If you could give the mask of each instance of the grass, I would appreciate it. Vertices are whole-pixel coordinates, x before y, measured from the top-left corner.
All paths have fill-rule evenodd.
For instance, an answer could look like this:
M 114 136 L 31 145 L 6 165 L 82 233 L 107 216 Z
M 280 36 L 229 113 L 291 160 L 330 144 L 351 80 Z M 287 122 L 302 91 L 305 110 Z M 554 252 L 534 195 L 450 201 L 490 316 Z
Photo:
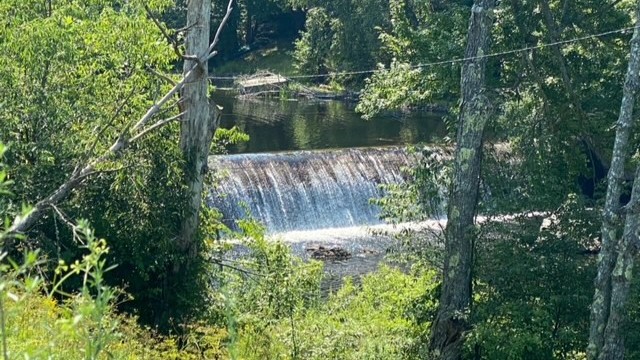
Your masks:
M 86 359 L 85 350 L 87 341 L 86 332 L 95 330 L 95 324 L 79 316 L 70 317 L 73 307 L 77 306 L 73 300 L 62 303 L 58 303 L 50 298 L 36 294 L 31 294 L 20 302 L 6 301 L 7 320 L 6 327 L 8 358 L 37 359 L 43 358 L 60 359 Z M 219 330 L 215 341 L 210 340 L 215 338 L 209 335 L 206 340 L 204 336 L 200 337 L 197 342 L 193 340 L 190 348 L 179 348 L 177 337 L 160 337 L 148 328 L 143 328 L 136 323 L 135 318 L 111 313 L 108 317 L 108 323 L 114 326 L 111 339 L 100 354 L 97 359 L 187 359 L 201 359 L 203 352 L 195 349 L 206 349 L 209 359 L 227 358 L 221 344 L 226 335 L 225 330 Z M 211 345 L 217 341 L 216 347 Z M 214 333 L 210 328 L 209 333 Z M 205 345 L 205 340 L 210 344 Z
M 423 294 L 434 290 L 435 273 L 405 274 L 396 269 L 384 267 L 364 278 L 360 287 L 347 280 L 338 292 L 331 295 L 325 303 L 298 309 L 291 317 L 260 319 L 251 316 L 240 321 L 237 335 L 232 335 L 225 329 L 197 323 L 187 327 L 186 335 L 180 338 L 159 336 L 149 329 L 138 325 L 135 318 L 115 313 L 113 307 L 98 324 L 77 314 L 78 301 L 88 301 L 79 297 L 71 297 L 62 303 L 36 292 L 25 294 L 20 302 L 6 301 L 5 310 L 7 317 L 5 332 L 9 358 L 88 359 L 85 352 L 89 334 L 94 333 L 100 328 L 108 328 L 109 340 L 95 359 L 156 359 L 160 360 L 195 359 L 329 359 L 405 359 L 414 339 L 427 329 L 429 325 L 414 318 L 407 309 L 423 302 Z M 434 307 L 435 303 L 427 303 L 426 307 Z
M 187 340 L 175 337 L 159 337 L 151 330 L 137 324 L 134 317 L 116 313 L 116 303 L 121 300 L 122 292 L 104 283 L 104 274 L 112 268 L 106 264 L 105 256 L 110 252 L 105 240 L 97 238 L 85 220 L 74 226 L 74 237 L 85 251 L 81 258 L 70 264 L 60 261 L 51 278 L 44 280 L 41 266 L 47 262 L 38 256 L 38 252 L 27 252 L 21 262 L 15 262 L 6 258 L 6 253 L 0 254 L 0 358 L 5 359 L 164 359 L 197 359 L 204 358 L 217 359 L 226 358 L 222 343 L 227 339 L 226 331 L 212 327 L 202 331 L 195 324 L 188 332 L 191 336 Z M 82 284 L 76 291 L 66 292 L 63 285 L 72 277 Z M 6 233 L 0 231 L 0 242 Z

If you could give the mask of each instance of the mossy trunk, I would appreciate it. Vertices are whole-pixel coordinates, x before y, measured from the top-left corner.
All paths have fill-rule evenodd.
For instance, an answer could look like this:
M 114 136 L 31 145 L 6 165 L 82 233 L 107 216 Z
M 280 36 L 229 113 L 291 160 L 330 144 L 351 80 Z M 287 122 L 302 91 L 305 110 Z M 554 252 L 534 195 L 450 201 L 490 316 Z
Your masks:
M 624 323 L 626 315 L 626 306 L 633 273 L 634 259 L 637 253 L 638 247 L 638 231 L 640 222 L 638 218 L 638 214 L 630 210 L 626 216 L 623 233 L 616 250 L 617 253 L 611 279 L 611 289 L 609 315 L 604 332 L 604 339 L 603 346 L 598 358 L 600 360 L 612 360 L 623 359 L 625 350 L 623 331 L 622 327 Z M 636 208 L 640 202 L 640 166 L 637 166 L 629 208 L 632 209 Z
M 490 42 L 493 9 L 495 5 L 495 0 L 476 0 L 472 7 L 465 56 L 468 60 L 464 62 L 461 73 L 461 104 L 458 126 L 453 180 L 449 199 L 448 220 L 445 232 L 445 253 L 442 291 L 438 312 L 432 327 L 430 347 L 434 355 L 441 359 L 457 359 L 461 357 L 464 333 L 467 329 L 471 300 L 471 272 L 473 259 L 475 231 L 474 219 L 476 212 L 481 167 L 483 133 L 490 114 L 490 104 L 484 90 L 486 58 L 478 57 L 488 53 Z
M 636 16 L 637 22 L 631 42 L 630 59 L 624 85 L 619 117 L 616 126 L 616 134 L 611 163 L 607 178 L 608 184 L 603 214 L 602 235 L 602 242 L 598 265 L 598 270 L 595 281 L 595 292 L 591 310 L 589 342 L 587 349 L 587 356 L 589 360 L 615 358 L 608 355 L 624 351 L 624 346 L 620 338 L 618 313 L 611 319 L 611 310 L 619 311 L 620 300 L 626 301 L 626 294 L 620 293 L 620 281 L 627 282 L 616 275 L 621 267 L 632 266 L 632 260 L 624 264 L 629 255 L 627 249 L 623 245 L 626 240 L 619 237 L 617 230 L 622 219 L 619 215 L 619 202 L 626 161 L 628 157 L 628 148 L 629 138 L 633 124 L 633 110 L 639 82 L 640 60 L 640 36 L 638 27 L 640 23 L 640 0 L 636 7 Z M 618 291 L 616 298 L 612 298 L 613 285 L 612 279 L 617 283 Z M 606 353 L 602 351 L 605 344 L 605 337 L 609 348 Z

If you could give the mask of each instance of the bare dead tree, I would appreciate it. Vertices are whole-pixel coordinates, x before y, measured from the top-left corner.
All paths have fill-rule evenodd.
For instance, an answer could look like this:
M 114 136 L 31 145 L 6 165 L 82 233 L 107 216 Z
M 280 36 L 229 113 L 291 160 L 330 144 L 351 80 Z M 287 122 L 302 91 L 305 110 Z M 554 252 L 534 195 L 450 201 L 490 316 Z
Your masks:
M 121 129 L 120 135 L 104 153 L 98 156 L 91 156 L 83 161 L 75 168 L 66 181 L 50 194 L 44 198 L 39 200 L 28 214 L 15 219 L 8 231 L 8 235 L 5 239 L 5 247 L 11 246 L 16 235 L 22 234 L 29 230 L 46 212 L 52 205 L 56 205 L 67 198 L 90 177 L 99 172 L 99 166 L 106 163 L 131 148 L 131 145 L 141 140 L 150 133 L 176 120 L 191 116 L 187 113 L 182 116 L 156 120 L 151 124 L 149 124 L 173 98 L 183 90 L 186 86 L 206 81 L 206 69 L 208 60 L 218 54 L 215 49 L 219 42 L 219 37 L 221 32 L 228 20 L 232 11 L 233 0 L 229 0 L 226 13 L 218 27 L 214 39 L 209 44 L 207 32 L 207 44 L 201 52 L 195 52 L 189 55 L 184 55 L 191 60 L 186 62 L 182 78 L 134 124 L 130 122 Z M 198 27 L 195 25 L 188 30 L 191 30 Z

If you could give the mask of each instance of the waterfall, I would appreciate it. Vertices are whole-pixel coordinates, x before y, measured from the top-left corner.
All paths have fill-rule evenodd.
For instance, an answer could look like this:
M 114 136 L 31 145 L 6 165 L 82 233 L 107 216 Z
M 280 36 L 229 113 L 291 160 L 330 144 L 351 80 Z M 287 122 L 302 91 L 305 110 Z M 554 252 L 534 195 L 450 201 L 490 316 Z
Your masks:
M 378 147 L 329 150 L 211 156 L 210 167 L 217 174 L 218 180 L 208 198 L 209 205 L 220 209 L 228 225 L 232 225 L 234 220 L 244 218 L 249 213 L 264 224 L 270 233 L 298 230 L 305 230 L 379 224 L 378 209 L 370 203 L 370 199 L 382 196 L 381 184 L 401 183 L 404 179 L 402 169 L 411 162 L 411 156 L 401 147 Z

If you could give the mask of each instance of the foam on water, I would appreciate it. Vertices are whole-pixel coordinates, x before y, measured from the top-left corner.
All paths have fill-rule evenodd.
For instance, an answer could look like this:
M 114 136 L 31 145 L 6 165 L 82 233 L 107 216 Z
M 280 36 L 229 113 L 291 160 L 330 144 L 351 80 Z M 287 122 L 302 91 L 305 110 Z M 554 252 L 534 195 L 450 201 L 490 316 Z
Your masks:
M 282 233 L 292 231 L 345 228 L 380 224 L 377 207 L 371 204 L 370 200 L 382 196 L 380 185 L 400 183 L 404 181 L 402 169 L 414 160 L 402 147 L 379 147 L 330 150 L 228 155 L 211 157 L 210 166 L 219 176 L 218 186 L 210 193 L 209 204 L 221 210 L 228 224 L 232 225 L 234 220 L 245 218 L 249 214 L 265 225 L 269 233 Z

